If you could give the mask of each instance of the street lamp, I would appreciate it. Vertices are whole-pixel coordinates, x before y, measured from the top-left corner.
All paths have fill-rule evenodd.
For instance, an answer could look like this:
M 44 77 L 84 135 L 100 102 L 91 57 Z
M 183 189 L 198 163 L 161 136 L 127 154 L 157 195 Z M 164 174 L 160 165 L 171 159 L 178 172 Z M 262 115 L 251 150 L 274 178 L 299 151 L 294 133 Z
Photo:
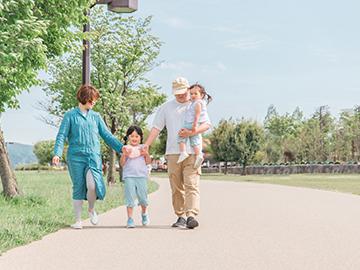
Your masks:
M 110 11 L 118 13 L 130 13 L 136 11 L 138 6 L 138 0 L 97 0 L 90 8 L 87 12 L 85 16 L 89 16 L 90 10 L 93 7 L 97 4 L 107 4 Z M 90 85 L 90 41 L 83 39 L 83 53 L 82 76 L 82 85 Z M 85 33 L 90 31 L 90 24 L 88 19 L 88 23 L 84 25 L 83 32 Z

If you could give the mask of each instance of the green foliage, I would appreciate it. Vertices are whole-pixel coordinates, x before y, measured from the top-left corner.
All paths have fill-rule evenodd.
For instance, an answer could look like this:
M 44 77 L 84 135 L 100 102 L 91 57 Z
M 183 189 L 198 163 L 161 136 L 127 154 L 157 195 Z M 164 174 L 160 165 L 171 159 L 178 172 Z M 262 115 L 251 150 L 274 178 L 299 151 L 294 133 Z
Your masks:
M 235 144 L 234 159 L 240 163 L 244 168 L 253 161 L 255 155 L 260 148 L 262 142 L 263 136 L 263 131 L 262 127 L 255 122 L 243 119 L 237 123 L 234 129 L 234 140 Z
M 268 108 L 268 112 L 266 117 L 264 123 L 265 134 L 267 139 L 265 143 L 262 148 L 267 155 L 266 162 L 272 162 L 272 163 L 280 161 L 283 162 L 293 161 L 292 159 L 296 154 L 297 150 L 296 143 L 299 132 L 302 125 L 303 118 L 303 114 L 299 108 L 296 108 L 292 114 L 287 113 L 283 115 L 281 115 L 277 112 L 275 107 L 272 105 Z
M 17 197 L 10 200 L 0 196 L 0 207 L 1 211 L 0 222 L 0 254 L 6 250 L 38 240 L 48 234 L 68 226 L 74 222 L 73 212 L 71 204 L 71 182 L 69 178 L 68 172 L 16 172 L 17 178 L 26 195 Z M 102 213 L 113 208 L 118 207 L 124 203 L 123 192 L 123 184 L 118 184 L 108 188 L 106 200 L 96 205 L 98 212 Z M 157 191 L 158 185 L 150 180 L 149 185 L 149 192 Z M 87 219 L 87 207 L 83 207 L 82 217 Z
M 89 6 L 89 0 L 23 0 L 8 0 L 6 1 L 0 1 L 0 72 L 0 113 L 5 111 L 6 107 L 13 108 L 18 108 L 19 104 L 16 96 L 31 86 L 39 83 L 37 76 L 40 69 L 45 69 L 47 60 L 50 57 L 62 54 L 67 48 L 69 43 L 74 37 L 69 30 L 70 25 L 78 25 L 85 21 L 83 14 L 85 8 Z
M 55 141 L 53 140 L 49 140 L 45 141 L 42 141 L 38 142 L 34 145 L 34 149 L 33 151 L 37 158 L 39 163 L 42 165 L 50 164 L 52 160 L 53 155 L 53 151 L 55 143 Z
M 166 150 L 167 131 L 167 130 L 165 127 L 160 133 L 158 137 L 155 141 L 150 148 L 150 154 L 156 159 L 158 159 L 165 154 Z M 147 137 L 147 135 L 144 136 Z
M 105 11 L 100 7 L 92 9 L 91 22 L 92 28 L 89 36 L 91 40 L 91 59 L 92 67 L 91 78 L 92 84 L 100 90 L 101 98 L 94 109 L 100 112 L 112 132 L 122 138 L 129 125 L 134 124 L 144 127 L 147 116 L 153 112 L 155 108 L 165 101 L 165 95 L 158 93 L 159 87 L 147 80 L 145 75 L 157 65 L 156 59 L 159 53 L 161 43 L 158 38 L 152 35 L 150 27 L 151 16 L 144 19 L 131 17 L 124 18 L 114 13 Z M 81 48 L 75 43 L 65 57 L 59 58 L 50 65 L 50 70 L 53 80 L 46 85 L 46 92 L 50 100 L 46 110 L 56 119 L 47 122 L 58 123 L 64 113 L 78 104 L 75 98 L 77 89 L 81 80 Z
M 223 161 L 227 162 L 230 161 L 234 161 L 234 155 L 235 143 L 234 136 L 235 122 L 232 120 L 224 120 L 224 119 L 219 122 L 218 126 L 214 129 L 210 137 L 211 147 L 213 154 L 213 158 L 218 161 Z

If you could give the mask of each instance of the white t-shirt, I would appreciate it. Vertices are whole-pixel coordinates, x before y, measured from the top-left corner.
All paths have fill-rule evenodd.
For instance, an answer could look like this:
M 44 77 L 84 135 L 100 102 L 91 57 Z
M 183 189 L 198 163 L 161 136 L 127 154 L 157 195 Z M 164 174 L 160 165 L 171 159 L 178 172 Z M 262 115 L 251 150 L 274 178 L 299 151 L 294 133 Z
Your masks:
M 180 154 L 179 146 L 177 141 L 178 133 L 183 126 L 186 111 L 191 102 L 181 103 L 177 102 L 175 98 L 172 100 L 168 101 L 161 105 L 158 110 L 156 114 L 153 122 L 152 127 L 157 129 L 161 131 L 166 125 L 167 131 L 166 154 Z M 190 147 L 189 140 L 187 140 L 187 153 L 194 153 L 192 147 Z

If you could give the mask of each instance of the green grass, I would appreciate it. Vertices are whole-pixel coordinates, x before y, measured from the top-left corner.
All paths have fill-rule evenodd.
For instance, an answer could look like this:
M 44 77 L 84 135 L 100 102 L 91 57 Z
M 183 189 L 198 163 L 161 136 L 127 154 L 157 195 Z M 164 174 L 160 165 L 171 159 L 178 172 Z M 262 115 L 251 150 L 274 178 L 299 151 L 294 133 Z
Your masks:
M 0 207 L 1 211 L 0 218 L 0 254 L 5 251 L 14 247 L 26 244 L 32 241 L 40 239 L 47 234 L 54 232 L 74 222 L 71 195 L 71 181 L 67 172 L 16 172 L 18 182 L 24 195 L 10 199 L 0 196 Z M 107 194 L 104 201 L 99 201 L 96 205 L 97 212 L 101 213 L 124 204 L 123 189 L 123 184 L 119 183 L 115 185 L 107 188 Z M 149 188 L 149 192 L 155 191 L 159 186 L 154 182 L 150 181 Z M 84 204 L 83 213 L 83 218 L 87 218 L 87 204 Z
M 231 174 L 227 175 L 221 174 L 202 174 L 201 179 L 204 180 L 232 181 L 239 182 L 246 182 L 259 183 L 276 184 L 290 186 L 304 187 L 318 189 L 342 192 L 360 195 L 360 175 L 356 174 L 303 174 L 281 175 L 250 175 L 244 176 Z M 167 175 L 163 173 L 155 173 L 154 176 L 161 177 L 167 177 Z

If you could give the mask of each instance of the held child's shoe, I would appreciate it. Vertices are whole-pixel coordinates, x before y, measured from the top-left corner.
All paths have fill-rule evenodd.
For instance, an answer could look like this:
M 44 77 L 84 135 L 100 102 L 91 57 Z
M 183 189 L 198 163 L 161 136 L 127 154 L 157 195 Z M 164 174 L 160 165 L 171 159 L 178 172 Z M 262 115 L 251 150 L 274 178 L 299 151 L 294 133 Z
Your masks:
M 145 226 L 149 225 L 150 221 L 149 217 L 147 213 L 145 213 L 141 215 L 142 219 L 142 225 Z
M 182 162 L 187 158 L 189 157 L 189 154 L 185 152 L 181 152 L 178 160 L 177 163 L 178 164 Z
M 90 211 L 89 214 L 90 221 L 93 225 L 97 225 L 99 220 L 96 212 L 95 211 L 94 209 L 91 213 Z
M 77 221 L 77 222 L 71 225 L 70 227 L 74 229 L 82 229 L 82 222 L 81 221 Z
M 198 169 L 201 165 L 204 160 L 203 156 L 201 155 L 197 155 L 195 160 L 194 167 L 196 169 Z
M 135 224 L 133 219 L 132 218 L 128 218 L 127 223 L 127 228 L 135 228 Z

